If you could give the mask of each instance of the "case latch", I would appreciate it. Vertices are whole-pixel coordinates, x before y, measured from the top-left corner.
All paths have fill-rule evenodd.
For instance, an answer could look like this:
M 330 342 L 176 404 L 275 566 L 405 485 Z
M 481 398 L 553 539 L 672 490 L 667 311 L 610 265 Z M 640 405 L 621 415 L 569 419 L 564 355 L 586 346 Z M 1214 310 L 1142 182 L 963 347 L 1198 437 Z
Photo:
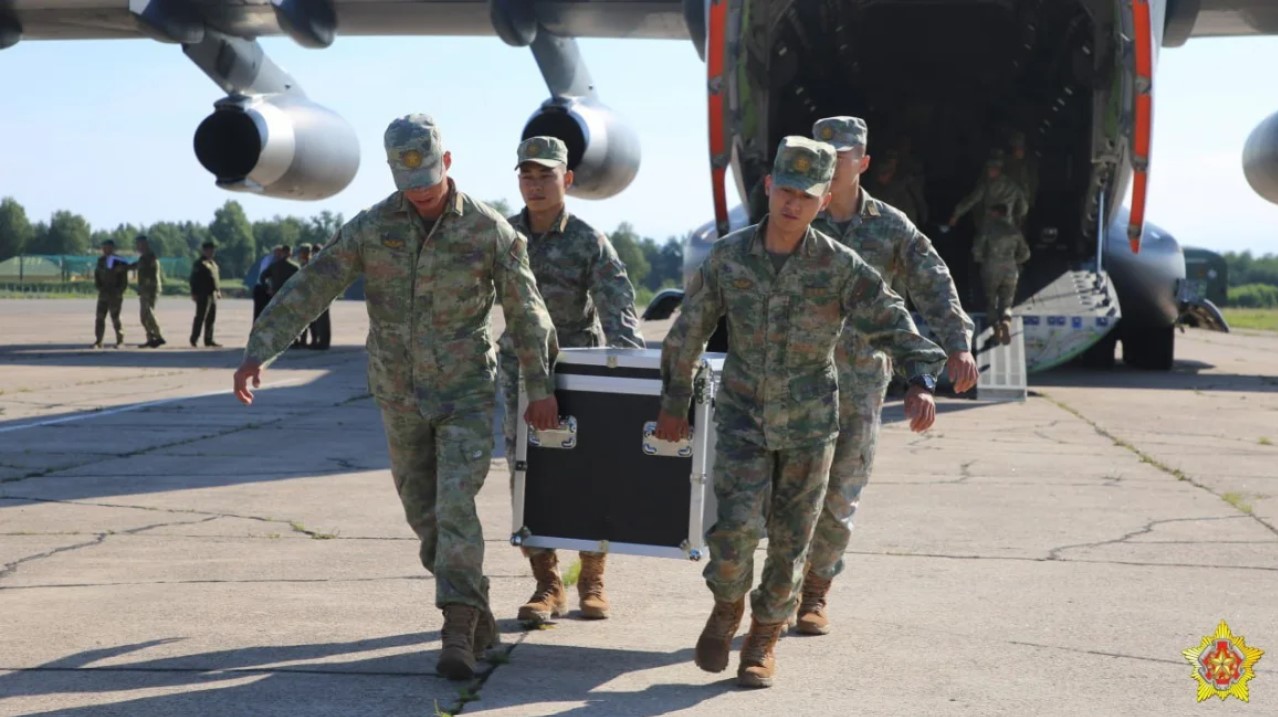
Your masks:
M 642 452 L 647 455 L 687 458 L 692 457 L 692 447 L 691 443 L 694 427 L 689 426 L 689 438 L 674 442 L 655 438 L 656 424 L 655 420 L 644 423 L 643 429 Z
M 577 444 L 577 421 L 574 416 L 561 417 L 558 428 L 543 431 L 539 431 L 529 426 L 528 433 L 528 444 L 535 447 L 559 449 L 573 449 Z

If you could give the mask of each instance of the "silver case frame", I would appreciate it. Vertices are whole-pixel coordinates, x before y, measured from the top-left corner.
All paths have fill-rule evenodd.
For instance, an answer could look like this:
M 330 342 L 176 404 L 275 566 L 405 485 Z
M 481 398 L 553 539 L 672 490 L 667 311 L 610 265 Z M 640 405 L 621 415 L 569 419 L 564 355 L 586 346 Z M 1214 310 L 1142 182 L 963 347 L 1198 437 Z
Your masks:
M 715 521 L 717 503 L 713 488 L 713 467 L 717 433 L 714 422 L 714 399 L 720 385 L 725 354 L 705 353 L 695 371 L 693 400 L 695 427 L 691 441 L 692 451 L 689 481 L 690 496 L 687 538 L 679 548 L 631 543 L 583 540 L 533 534 L 523 523 L 528 439 L 530 429 L 523 417 L 528 403 L 521 379 L 520 387 L 512 501 L 512 545 L 531 547 L 684 559 L 698 561 L 709 555 L 705 534 Z M 661 351 L 656 349 L 585 348 L 560 350 L 557 363 L 616 368 L 659 369 Z M 556 390 L 580 392 L 617 393 L 661 396 L 661 383 L 659 379 L 624 378 L 566 375 L 556 372 Z M 562 426 L 568 417 L 560 417 Z

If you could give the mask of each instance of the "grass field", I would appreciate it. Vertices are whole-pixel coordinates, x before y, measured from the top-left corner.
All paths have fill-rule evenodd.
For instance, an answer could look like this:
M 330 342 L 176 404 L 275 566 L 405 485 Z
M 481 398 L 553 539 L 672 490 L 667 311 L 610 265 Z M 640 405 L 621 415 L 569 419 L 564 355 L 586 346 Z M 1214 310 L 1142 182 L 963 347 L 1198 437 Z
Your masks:
M 1227 308 L 1223 312 L 1226 320 L 1231 328 L 1272 331 L 1278 331 L 1278 309 L 1249 309 Z

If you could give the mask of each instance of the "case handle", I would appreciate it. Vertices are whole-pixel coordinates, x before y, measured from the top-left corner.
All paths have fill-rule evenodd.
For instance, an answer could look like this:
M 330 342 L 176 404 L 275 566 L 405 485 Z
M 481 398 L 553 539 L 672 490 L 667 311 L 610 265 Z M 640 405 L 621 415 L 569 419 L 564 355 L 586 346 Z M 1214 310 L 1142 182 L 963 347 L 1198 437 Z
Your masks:
M 560 417 L 558 428 L 549 430 L 539 431 L 529 426 L 528 437 L 529 446 L 553 449 L 573 449 L 577 444 L 577 419 L 573 416 Z
M 646 455 L 650 455 L 685 458 L 689 458 L 693 455 L 691 442 L 693 435 L 694 427 L 690 426 L 688 438 L 678 441 L 666 441 L 655 437 L 656 421 L 648 421 L 643 426 L 642 452 Z

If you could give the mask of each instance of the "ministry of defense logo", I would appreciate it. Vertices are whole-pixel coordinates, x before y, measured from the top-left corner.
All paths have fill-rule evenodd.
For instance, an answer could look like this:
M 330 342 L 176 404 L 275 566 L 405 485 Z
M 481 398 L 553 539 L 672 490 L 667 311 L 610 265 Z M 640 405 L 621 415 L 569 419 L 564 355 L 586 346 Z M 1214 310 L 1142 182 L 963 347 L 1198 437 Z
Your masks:
M 1201 702 L 1215 695 L 1223 701 L 1231 695 L 1244 702 L 1249 702 L 1248 681 L 1255 677 L 1254 666 L 1263 654 L 1261 649 L 1247 646 L 1243 636 L 1234 634 L 1223 619 L 1213 635 L 1204 636 L 1198 646 L 1184 650 L 1182 654 L 1194 667 L 1192 678 L 1197 682 L 1197 701 Z
M 796 172 L 805 173 L 810 169 L 810 160 L 804 156 L 799 156 L 794 160 L 793 165 Z

